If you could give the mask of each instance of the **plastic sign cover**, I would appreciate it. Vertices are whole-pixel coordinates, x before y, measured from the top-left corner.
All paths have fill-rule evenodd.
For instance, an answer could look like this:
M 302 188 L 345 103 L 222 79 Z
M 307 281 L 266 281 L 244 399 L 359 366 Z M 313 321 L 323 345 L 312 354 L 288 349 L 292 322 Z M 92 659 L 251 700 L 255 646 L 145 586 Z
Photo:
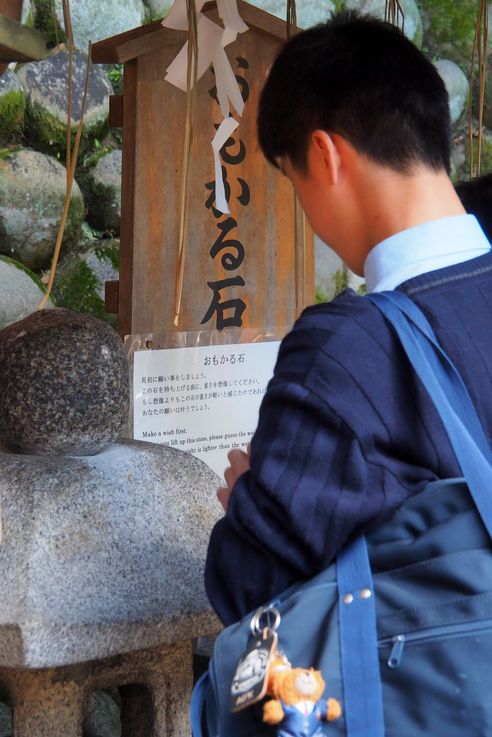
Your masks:
M 273 371 L 278 351 L 279 340 L 265 342 L 170 348 L 154 350 L 136 350 L 133 355 L 133 438 L 168 445 L 191 453 L 205 462 L 221 476 L 228 464 L 227 453 L 231 448 L 246 447 L 256 427 L 260 405 Z

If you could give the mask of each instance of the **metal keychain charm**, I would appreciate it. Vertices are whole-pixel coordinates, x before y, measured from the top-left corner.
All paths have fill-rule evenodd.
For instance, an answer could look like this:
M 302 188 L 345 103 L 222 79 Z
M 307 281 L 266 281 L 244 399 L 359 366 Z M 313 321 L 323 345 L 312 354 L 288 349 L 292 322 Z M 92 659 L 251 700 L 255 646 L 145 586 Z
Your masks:
M 278 636 L 276 630 L 280 622 L 280 615 L 274 607 L 260 607 L 252 618 L 250 626 L 252 635 L 247 649 L 240 658 L 231 684 L 230 703 L 230 711 L 237 712 L 261 700 L 266 694 L 268 679 L 269 666 L 277 651 Z

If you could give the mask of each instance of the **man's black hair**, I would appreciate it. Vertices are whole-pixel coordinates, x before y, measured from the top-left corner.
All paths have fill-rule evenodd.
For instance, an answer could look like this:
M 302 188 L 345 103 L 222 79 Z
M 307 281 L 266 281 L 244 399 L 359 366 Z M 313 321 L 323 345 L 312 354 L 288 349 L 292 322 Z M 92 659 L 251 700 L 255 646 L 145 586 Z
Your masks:
M 477 178 L 471 180 L 458 183 L 455 188 L 458 195 L 463 205 L 467 212 L 476 216 L 482 227 L 488 239 L 492 242 L 492 171 Z
M 357 150 L 376 162 L 406 174 L 418 162 L 436 171 L 449 170 L 451 129 L 447 91 L 439 74 L 434 66 L 401 31 L 385 22 L 353 12 L 336 13 L 329 21 L 297 34 L 285 45 L 273 65 L 261 95 L 258 120 L 258 134 L 261 147 L 268 160 L 278 167 L 278 157 L 286 155 L 297 169 L 306 170 L 309 135 L 317 129 L 341 135 Z

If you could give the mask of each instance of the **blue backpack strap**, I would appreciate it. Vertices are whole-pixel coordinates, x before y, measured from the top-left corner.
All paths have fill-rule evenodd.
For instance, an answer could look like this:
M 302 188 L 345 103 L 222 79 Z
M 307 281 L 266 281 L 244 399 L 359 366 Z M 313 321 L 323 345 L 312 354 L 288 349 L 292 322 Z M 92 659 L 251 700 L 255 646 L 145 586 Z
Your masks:
M 343 703 L 347 737 L 385 737 L 381 679 L 379 670 L 375 602 L 372 577 L 365 538 L 361 537 L 344 548 L 337 558 L 337 578 L 339 594 L 338 608 L 339 620 L 342 676 L 344 690 Z
M 451 403 L 460 416 L 466 418 L 465 422 L 472 431 L 474 440 L 486 455 L 490 453 L 490 448 L 474 406 L 464 383 L 458 371 L 438 342 L 433 330 L 425 315 L 415 303 L 404 293 L 395 291 L 370 294 L 367 298 L 378 306 L 399 334 L 399 329 L 388 311 L 389 303 L 398 309 L 427 339 L 436 355 L 426 346 L 426 342 L 422 340 L 422 349 L 426 352 L 434 371 L 442 371 L 438 359 L 446 367 L 449 377 L 454 387 L 454 396 L 452 396 Z M 398 316 L 398 312 L 392 312 L 400 327 L 402 316 Z M 400 334 L 400 341 L 404 341 Z
M 192 737 L 204 737 L 202 727 L 202 722 L 209 685 L 209 675 L 207 670 L 198 680 L 193 689 L 190 705 L 190 716 Z
M 479 513 L 492 539 L 492 452 L 467 389 L 455 367 L 440 346 L 428 321 L 414 302 L 401 292 L 384 292 L 367 295 L 367 299 L 377 306 L 395 329 L 409 360 L 432 400 L 441 418 Z M 345 714 L 348 737 L 382 737 L 384 730 L 382 694 L 377 652 L 377 639 L 374 595 L 366 599 L 360 599 L 360 592 L 366 588 L 372 591 L 371 572 L 364 538 L 360 538 L 342 552 L 337 558 L 337 572 L 339 591 L 339 620 Z
M 469 489 L 484 524 L 492 539 L 492 453 L 467 389 L 453 364 L 438 344 L 430 326 L 417 306 L 402 292 L 383 292 L 371 294 L 367 297 L 380 309 L 396 330 L 407 356 L 433 402 L 441 418 Z

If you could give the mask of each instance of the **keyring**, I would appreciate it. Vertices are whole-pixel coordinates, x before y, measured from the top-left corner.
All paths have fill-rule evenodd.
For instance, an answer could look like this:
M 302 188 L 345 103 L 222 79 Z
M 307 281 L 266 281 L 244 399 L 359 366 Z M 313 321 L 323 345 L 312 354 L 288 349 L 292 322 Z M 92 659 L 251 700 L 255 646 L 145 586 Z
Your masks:
M 281 620 L 281 615 L 275 607 L 271 606 L 267 606 L 265 607 L 260 607 L 255 613 L 250 624 L 251 633 L 256 636 L 262 633 L 265 628 L 276 632 Z M 266 615 L 268 619 L 265 626 L 261 626 L 261 618 Z M 273 625 L 270 625 L 269 615 L 274 615 L 275 619 Z

